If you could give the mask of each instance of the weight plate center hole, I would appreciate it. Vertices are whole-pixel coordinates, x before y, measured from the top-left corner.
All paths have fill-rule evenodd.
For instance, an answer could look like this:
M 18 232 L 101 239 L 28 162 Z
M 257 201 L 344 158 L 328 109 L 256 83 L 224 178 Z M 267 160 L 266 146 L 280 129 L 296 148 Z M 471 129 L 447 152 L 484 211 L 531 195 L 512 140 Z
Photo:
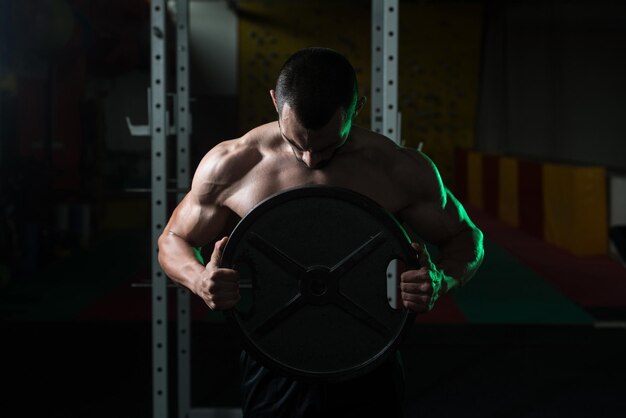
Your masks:
M 306 285 L 309 294 L 315 297 L 320 297 L 326 294 L 329 290 L 329 286 L 331 278 L 330 271 L 328 268 L 321 266 L 316 266 L 309 269 L 306 274 Z
M 328 289 L 326 281 L 322 278 L 318 277 L 314 277 L 310 282 L 310 290 L 312 294 L 316 296 L 320 296 L 324 295 L 327 291 Z

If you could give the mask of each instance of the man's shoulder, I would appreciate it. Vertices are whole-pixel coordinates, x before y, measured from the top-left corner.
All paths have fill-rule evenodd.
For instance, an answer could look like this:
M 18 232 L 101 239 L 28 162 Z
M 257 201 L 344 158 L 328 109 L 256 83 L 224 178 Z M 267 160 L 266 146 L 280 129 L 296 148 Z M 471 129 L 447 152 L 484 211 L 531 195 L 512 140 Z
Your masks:
M 241 174 L 254 165 L 256 150 L 240 138 L 223 141 L 214 146 L 204 157 L 198 166 L 196 173 L 196 177 L 222 183 L 228 181 Z
M 431 172 L 437 168 L 428 156 L 420 151 L 396 144 L 393 140 L 383 135 L 364 128 L 358 128 L 356 132 L 358 136 L 359 147 L 364 154 L 373 158 L 378 162 L 383 165 L 391 172 L 396 172 L 404 174 L 416 174 L 423 171 Z
M 250 131 L 238 138 L 223 141 L 214 146 L 203 158 L 198 167 L 198 173 L 204 177 L 214 179 L 221 179 L 222 181 L 229 182 L 244 175 L 260 162 L 267 147 L 270 140 L 268 131 L 271 126 L 264 125 Z
M 443 184 L 439 172 L 435 164 L 429 156 L 418 150 L 410 147 L 398 145 L 386 136 L 361 128 L 359 132 L 363 146 L 367 149 L 367 154 L 380 165 L 385 167 L 385 171 L 395 183 L 405 189 L 409 194 L 423 198 L 437 198 L 442 194 Z

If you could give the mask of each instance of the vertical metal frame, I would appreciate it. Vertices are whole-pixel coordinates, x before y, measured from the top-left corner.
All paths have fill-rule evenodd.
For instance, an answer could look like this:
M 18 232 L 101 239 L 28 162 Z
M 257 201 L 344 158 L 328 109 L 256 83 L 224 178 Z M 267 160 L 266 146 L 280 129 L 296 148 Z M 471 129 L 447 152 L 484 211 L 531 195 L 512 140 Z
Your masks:
M 174 104 L 177 137 L 176 146 L 177 161 L 176 168 L 177 189 L 184 192 L 190 188 L 190 142 L 191 124 L 189 86 L 189 0 L 177 0 L 176 25 L 176 90 Z M 178 417 L 183 418 L 189 416 L 191 405 L 191 341 L 190 292 L 180 287 L 177 291 L 177 373 L 178 391 L 177 395 Z M 186 193 L 177 193 L 177 201 L 181 201 Z
M 382 41 L 383 47 L 382 56 L 383 78 L 383 98 L 382 102 L 383 124 L 383 129 L 382 133 L 390 138 L 399 145 L 401 139 L 399 135 L 398 88 L 398 52 L 399 18 L 399 4 L 398 0 L 384 0 Z
M 158 418 L 164 418 L 169 415 L 168 406 L 168 370 L 167 359 L 168 347 L 167 316 L 167 279 L 158 262 L 158 239 L 166 222 L 167 192 L 167 155 L 166 140 L 169 129 L 166 110 L 167 87 L 166 72 L 166 9 L 164 0 L 153 0 L 150 4 L 151 10 L 151 89 L 150 112 L 152 116 L 150 123 L 151 142 L 151 187 L 152 269 L 152 346 L 153 364 L 153 417 Z
M 388 137 L 397 144 L 401 143 L 400 130 L 400 114 L 398 110 L 398 54 L 399 22 L 399 0 L 372 0 L 372 26 L 371 55 L 372 59 L 371 72 L 372 76 L 371 85 L 372 106 L 371 111 L 371 129 Z M 394 259 L 390 264 L 387 273 L 387 291 L 389 302 L 394 307 L 398 306 L 397 288 L 398 284 L 397 263 Z
M 371 4 L 372 8 L 371 13 L 371 35 L 371 90 L 370 94 L 371 112 L 371 130 L 381 134 L 383 130 L 383 115 L 382 111 L 383 101 L 383 70 L 382 66 L 383 62 L 383 28 L 384 24 L 383 13 L 384 0 L 372 0 Z
M 372 52 L 372 62 L 371 69 L 372 73 L 371 110 L 371 129 L 388 137 L 396 143 L 400 143 L 398 101 L 398 60 L 399 4 L 398 0 L 372 0 L 372 38 L 371 42 Z

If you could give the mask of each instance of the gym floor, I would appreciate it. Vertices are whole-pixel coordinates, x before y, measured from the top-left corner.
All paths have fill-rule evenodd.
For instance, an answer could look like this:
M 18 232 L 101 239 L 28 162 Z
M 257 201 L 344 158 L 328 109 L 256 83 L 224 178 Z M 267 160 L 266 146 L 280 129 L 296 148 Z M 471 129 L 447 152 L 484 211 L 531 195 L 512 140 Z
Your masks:
M 407 372 L 406 417 L 622 417 L 626 408 L 626 328 L 626 310 L 620 298 L 626 297 L 626 269 L 608 260 L 566 260 L 564 268 L 584 272 L 586 263 L 592 263 L 598 273 L 593 278 L 595 288 L 581 291 L 585 278 L 573 275 L 568 287 L 550 275 L 560 271 L 557 265 L 534 266 L 528 255 L 511 253 L 513 240 L 520 248 L 529 246 L 545 253 L 544 244 L 523 236 L 510 240 L 516 234 L 477 212 L 472 215 L 486 232 L 487 257 L 480 273 L 467 287 L 442 300 L 436 310 L 420 318 L 401 348 Z M 143 231 L 129 231 L 104 237 L 87 251 L 64 259 L 22 282 L 13 282 L 0 293 L 2 390 L 0 415 L 4 417 L 151 417 L 151 348 L 149 290 L 131 285 L 147 279 L 148 239 Z M 202 306 L 193 302 L 194 321 L 192 337 L 192 402 L 195 407 L 238 407 L 237 366 L 240 344 L 232 329 L 216 315 L 208 315 Z M 172 354 L 170 378 L 175 389 L 175 360 Z M 504 231 L 510 235 L 507 243 L 498 240 Z M 605 263 L 610 267 L 604 273 L 599 267 Z

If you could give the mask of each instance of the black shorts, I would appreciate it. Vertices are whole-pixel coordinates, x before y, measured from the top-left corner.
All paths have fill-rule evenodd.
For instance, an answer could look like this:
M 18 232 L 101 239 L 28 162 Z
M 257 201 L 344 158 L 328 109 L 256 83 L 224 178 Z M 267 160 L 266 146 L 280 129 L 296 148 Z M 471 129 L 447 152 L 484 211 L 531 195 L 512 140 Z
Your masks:
M 338 383 L 315 383 L 293 380 L 282 376 L 262 366 L 244 350 L 240 357 L 242 378 L 241 389 L 243 416 L 247 418 L 278 418 L 369 416 L 392 417 L 402 417 L 404 394 L 404 375 L 399 352 L 392 355 L 380 366 L 364 376 Z

